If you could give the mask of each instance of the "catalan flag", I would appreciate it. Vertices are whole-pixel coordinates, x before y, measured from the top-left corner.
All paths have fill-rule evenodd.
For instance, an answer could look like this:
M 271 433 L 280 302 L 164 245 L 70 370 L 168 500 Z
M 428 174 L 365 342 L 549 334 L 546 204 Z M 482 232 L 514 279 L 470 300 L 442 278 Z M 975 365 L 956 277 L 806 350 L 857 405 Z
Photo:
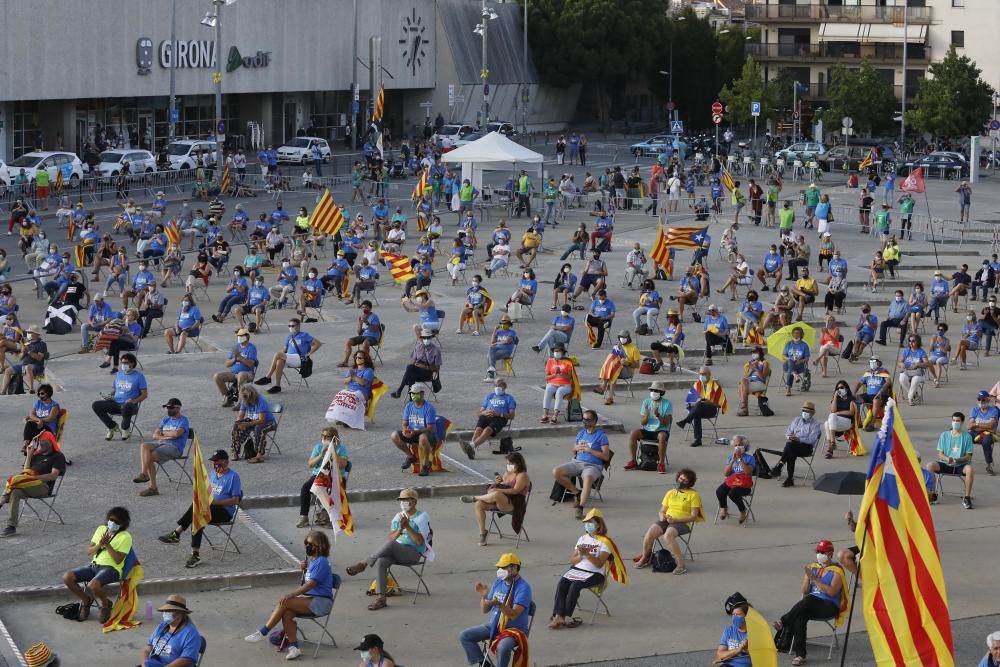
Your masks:
M 191 528 L 192 533 L 200 531 L 211 522 L 211 506 L 212 494 L 207 471 L 203 459 L 199 441 L 197 435 L 193 438 L 191 457 L 192 461 L 193 477 L 192 521 Z
M 421 173 L 417 183 L 412 191 L 411 198 L 418 201 L 426 195 L 430 195 L 432 192 L 432 188 L 429 177 L 429 169 L 424 169 Z
M 413 269 L 410 259 L 403 255 L 380 251 L 380 256 L 388 267 L 395 281 L 398 283 L 417 277 Z
M 487 290 L 481 289 L 482 294 L 484 298 L 483 311 L 485 316 L 489 316 L 494 308 L 494 300 Z
M 373 381 L 371 389 L 371 397 L 366 406 L 365 417 L 373 418 L 377 407 L 377 405 L 383 395 L 388 391 L 388 386 L 381 380 L 376 377 Z
M 860 162 L 858 167 L 859 171 L 863 170 L 868 169 L 874 166 L 874 162 L 879 159 L 878 152 L 877 148 L 873 147 L 869 152 L 865 158 Z
M 329 190 L 326 190 L 317 205 L 309 219 L 309 225 L 314 229 L 320 232 L 331 236 L 336 234 L 341 228 L 345 220 L 344 212 L 335 203 Z
M 735 182 L 730 173 L 725 166 L 720 166 L 720 178 L 723 185 L 729 192 L 733 192 L 736 188 Z
M 669 227 L 666 232 L 665 245 L 668 248 L 685 249 L 696 249 L 701 248 L 703 242 L 707 236 L 707 227 Z
M 84 245 L 80 244 L 74 245 L 74 259 L 76 267 L 79 268 L 86 266 L 86 253 Z
M 56 193 L 60 193 L 64 190 L 65 183 L 62 171 L 62 168 L 58 168 L 55 180 L 54 187 Z
M 614 541 L 608 535 L 603 535 L 595 534 L 594 537 L 608 548 L 611 557 L 608 560 L 608 573 L 613 580 L 621 584 L 628 584 L 628 572 L 620 552 Z
M 415 444 L 410 446 L 413 457 L 419 460 L 412 467 L 412 472 L 417 475 L 421 470 L 423 463 L 430 463 L 432 472 L 449 472 L 443 465 L 442 458 L 443 445 L 447 436 L 450 432 L 453 425 L 451 421 L 445 417 L 438 415 L 435 422 L 435 439 L 436 441 L 428 458 L 424 454 Z
M 229 190 L 231 184 L 230 181 L 230 167 L 226 166 L 223 172 L 220 187 L 220 194 L 226 194 Z
M 68 222 L 67 237 L 67 241 L 72 241 L 76 235 L 77 227 L 73 216 L 71 215 Z
M 372 123 L 381 123 L 384 112 L 385 94 L 384 81 L 380 85 L 379 91 L 374 104 L 374 108 L 372 118 Z
M 170 244 L 179 245 L 181 237 L 181 232 L 178 224 L 175 218 L 173 218 L 165 225 L 164 231 Z
M 876 666 L 912 665 L 954 667 L 953 644 L 944 580 L 932 516 L 921 469 L 894 399 L 887 401 L 881 429 L 874 444 L 867 483 L 858 518 L 856 539 L 861 546 L 859 574 L 864 583 L 862 607 Z
M 711 378 L 706 385 L 699 380 L 694 383 L 688 393 L 685 402 L 689 403 L 693 403 L 703 398 L 717 405 L 724 415 L 728 409 L 728 402 L 724 391 L 719 383 L 716 379 Z
M 342 482 L 339 470 L 334 462 L 333 454 L 335 445 L 331 445 L 327 449 L 320 467 L 321 472 L 315 478 L 311 487 L 310 491 L 329 514 L 335 537 L 341 532 L 353 536 L 353 520 L 345 489 Z
M 670 248 L 666 245 L 666 236 L 664 232 L 663 224 L 661 223 L 658 228 L 657 236 L 650 254 L 650 258 L 658 265 L 662 267 L 666 267 L 670 260 L 669 255 Z
M 765 345 L 766 341 L 763 330 L 756 325 L 748 324 L 745 335 L 745 344 L 748 346 L 761 346 Z
M 115 602 L 108 621 L 103 624 L 103 633 L 124 629 L 130 629 L 141 624 L 141 620 L 134 620 L 135 615 L 138 608 L 138 586 L 144 577 L 144 569 L 133 548 L 126 556 L 123 567 L 121 584 L 118 597 Z

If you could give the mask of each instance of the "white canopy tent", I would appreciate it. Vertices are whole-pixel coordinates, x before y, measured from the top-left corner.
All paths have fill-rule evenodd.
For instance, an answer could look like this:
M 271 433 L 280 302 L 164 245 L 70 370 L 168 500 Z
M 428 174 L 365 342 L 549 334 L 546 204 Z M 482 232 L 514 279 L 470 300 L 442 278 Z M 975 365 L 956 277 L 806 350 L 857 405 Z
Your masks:
M 482 191 L 482 174 L 484 170 L 505 170 L 509 168 L 515 173 L 519 165 L 533 164 L 537 166 L 537 175 L 541 180 L 542 172 L 543 156 L 514 142 L 498 132 L 492 132 L 479 139 L 442 155 L 442 162 L 460 163 L 462 167 L 462 179 L 469 179 L 473 186 Z

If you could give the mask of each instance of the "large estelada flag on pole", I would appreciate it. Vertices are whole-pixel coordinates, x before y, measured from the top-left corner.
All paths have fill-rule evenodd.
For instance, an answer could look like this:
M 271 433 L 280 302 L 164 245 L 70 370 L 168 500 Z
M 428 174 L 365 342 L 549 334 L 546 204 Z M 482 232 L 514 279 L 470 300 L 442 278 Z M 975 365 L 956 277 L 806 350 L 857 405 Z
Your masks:
M 914 192 L 921 193 L 925 192 L 925 184 L 923 174 L 923 167 L 921 166 L 914 170 L 904 179 L 900 185 L 900 190 L 908 192 Z
M 878 149 L 874 147 L 868 151 L 867 155 L 859 164 L 858 170 L 861 171 L 873 167 L 875 162 L 879 159 Z
M 861 546 L 860 567 L 863 595 L 863 609 L 876 666 L 954 667 L 953 644 L 945 586 L 928 496 L 922 471 L 894 400 L 888 400 L 882 426 L 874 444 L 866 488 L 859 513 L 856 539 Z
M 422 196 L 431 194 L 432 188 L 429 178 L 429 169 L 423 169 L 417 183 L 412 191 L 411 198 L 418 201 L 424 197 Z
M 344 212 L 335 203 L 329 190 L 326 190 L 317 205 L 309 219 L 309 226 L 319 232 L 333 236 L 340 230 L 345 220 Z
M 697 249 L 702 247 L 702 244 L 706 237 L 706 231 L 707 227 L 669 227 L 666 232 L 665 243 L 666 248 L 687 249 Z
M 666 238 L 662 222 L 658 228 L 657 236 L 652 249 L 650 253 L 650 257 L 654 262 L 660 266 L 666 266 L 669 260 L 669 252 L 670 248 L 666 244 Z

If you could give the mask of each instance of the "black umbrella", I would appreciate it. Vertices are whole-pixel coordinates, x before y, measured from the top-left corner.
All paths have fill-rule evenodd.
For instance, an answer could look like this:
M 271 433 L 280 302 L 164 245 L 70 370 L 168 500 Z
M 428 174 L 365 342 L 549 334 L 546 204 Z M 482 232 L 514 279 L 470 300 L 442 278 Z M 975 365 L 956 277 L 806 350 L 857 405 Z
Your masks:
M 841 471 L 821 475 L 815 481 L 813 487 L 816 490 L 837 495 L 863 495 L 865 490 L 867 474 L 854 471 Z

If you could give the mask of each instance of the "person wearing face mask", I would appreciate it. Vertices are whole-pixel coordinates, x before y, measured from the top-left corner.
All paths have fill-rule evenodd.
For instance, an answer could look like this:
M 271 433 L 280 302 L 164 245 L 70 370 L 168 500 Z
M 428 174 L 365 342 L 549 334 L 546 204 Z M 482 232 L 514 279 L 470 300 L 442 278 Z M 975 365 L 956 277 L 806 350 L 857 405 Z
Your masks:
M 365 418 L 374 414 L 375 405 L 380 394 L 373 399 L 373 389 L 377 380 L 371 356 L 360 350 L 354 353 L 352 366 L 344 374 L 344 388 L 336 393 L 326 413 L 327 421 L 360 430 L 365 430 Z
M 581 592 L 590 588 L 603 588 L 608 575 L 621 583 L 627 582 L 627 573 L 616 545 L 608 535 L 607 522 L 599 509 L 594 508 L 589 511 L 583 520 L 585 533 L 577 541 L 570 559 L 570 568 L 561 576 L 556 588 L 554 605 L 548 628 L 553 629 L 579 627 L 582 623 L 581 619 L 573 618 L 573 613 L 577 606 Z
M 591 303 L 590 310 L 586 318 L 586 322 L 588 333 L 588 340 L 592 349 L 597 349 L 601 347 L 607 330 L 612 326 L 616 312 L 616 305 L 609 299 L 605 290 L 601 289 L 597 294 L 597 298 Z
M 729 335 L 730 326 L 728 320 L 715 304 L 711 304 L 708 308 L 703 323 L 704 337 L 706 346 L 704 362 L 706 366 L 712 366 L 712 346 L 721 346 L 725 349 L 725 353 L 730 354 L 734 351 Z
M 875 335 L 878 325 L 878 318 L 871 311 L 871 306 L 867 303 L 863 303 L 861 309 L 861 313 L 858 318 L 856 326 L 856 335 L 845 351 L 852 363 L 857 361 L 861 355 L 865 347 L 870 345 L 874 341 Z
M 129 351 L 121 356 L 121 370 L 114 375 L 113 393 L 110 397 L 92 403 L 92 410 L 107 428 L 105 440 L 111 440 L 119 433 L 122 440 L 127 440 L 131 435 L 131 423 L 137 414 L 141 403 L 149 396 L 146 377 L 136 369 L 138 359 Z M 109 415 L 122 415 L 121 429 Z
M 214 524 L 232 522 L 236 513 L 236 507 L 242 501 L 243 495 L 242 482 L 237 472 L 229 467 L 229 455 L 225 450 L 219 449 L 209 459 L 212 464 L 212 469 L 208 474 L 209 486 L 212 490 L 212 497 L 209 508 L 211 514 L 209 523 Z M 158 537 L 160 542 L 171 545 L 178 544 L 181 536 L 192 524 L 192 506 L 189 507 L 177 522 L 175 529 L 169 533 Z M 204 528 L 192 532 L 191 539 L 192 554 L 185 563 L 185 567 L 191 569 L 201 564 L 200 549 Z
M 424 287 L 415 291 L 411 297 L 404 295 L 401 300 L 401 305 L 405 311 L 418 314 L 420 322 L 413 326 L 414 333 L 418 333 L 423 329 L 429 329 L 435 332 L 441 331 L 443 312 L 438 310 L 428 291 Z
M 978 320 L 974 311 L 969 310 L 966 316 L 966 320 L 962 329 L 962 336 L 958 343 L 957 347 L 950 363 L 953 363 L 960 360 L 959 370 L 967 370 L 967 352 L 971 351 L 976 352 L 979 348 L 983 330 L 982 323 Z
M 391 393 L 393 398 L 400 398 L 405 387 L 417 382 L 439 382 L 438 374 L 442 365 L 442 355 L 440 346 L 435 343 L 436 331 L 424 327 L 417 332 L 417 340 L 410 356 L 410 362 L 406 367 L 397 390 Z
M 245 328 L 252 333 L 260 331 L 270 297 L 270 292 L 264 285 L 263 276 L 257 274 L 247 293 L 246 301 L 236 305 L 233 311 L 239 321 L 240 329 Z M 246 322 L 246 316 L 251 314 L 254 316 L 255 322 Z
M 856 428 L 859 418 L 858 406 L 854 396 L 847 382 L 840 379 L 836 384 L 830 404 L 830 413 L 824 425 L 826 444 L 824 458 L 832 460 L 836 446 L 836 440 L 842 434 L 848 436 L 849 445 L 856 446 L 852 440 L 858 442 Z M 854 452 L 853 446 L 850 451 Z
M 568 305 L 571 299 L 577 284 L 577 277 L 569 263 L 566 263 L 561 266 L 559 271 L 553 279 L 553 289 L 552 304 L 549 310 L 557 310 L 560 299 L 564 305 Z
M 340 586 L 340 577 L 333 572 L 329 561 L 330 543 L 326 534 L 321 531 L 312 531 L 305 536 L 304 543 L 305 559 L 299 562 L 302 575 L 300 587 L 281 597 L 268 619 L 259 629 L 244 638 L 246 642 L 257 643 L 267 638 L 272 628 L 280 622 L 285 635 L 285 641 L 283 645 L 287 647 L 286 660 L 294 660 L 302 655 L 297 640 L 298 627 L 294 619 L 300 616 L 319 618 L 329 615 L 332 609 L 334 599 Z
M 794 471 L 797 458 L 810 458 L 818 445 L 822 428 L 820 422 L 814 418 L 815 406 L 811 401 L 805 401 L 801 407 L 801 413 L 791 423 L 786 431 L 786 442 L 783 451 L 759 448 L 755 453 L 755 458 L 758 462 L 762 471 L 769 471 L 772 479 L 779 479 L 784 465 L 788 470 L 787 477 L 781 486 L 786 487 L 794 486 Z M 781 458 L 773 468 L 767 465 L 763 457 L 764 452 L 776 454 L 780 454 Z
M 45 363 L 49 355 L 47 345 L 42 339 L 42 330 L 36 325 L 30 325 L 25 332 L 24 342 L 19 346 L 18 363 L 8 366 L 4 371 L 0 395 L 8 393 L 11 388 L 11 383 L 16 376 L 21 376 L 29 392 L 34 394 L 34 378 L 44 374 Z
M 949 296 L 949 287 L 940 270 L 936 270 L 933 275 L 933 279 L 930 285 L 930 303 L 924 316 L 929 316 L 933 313 L 935 324 L 939 321 L 940 308 L 946 308 Z
M 131 517 L 127 508 L 115 506 L 106 512 L 105 523 L 95 529 L 86 551 L 91 560 L 90 564 L 64 573 L 63 581 L 69 591 L 81 601 L 78 620 L 85 621 L 89 616 L 91 607 L 97 600 L 100 610 L 100 620 L 102 624 L 109 620 L 112 606 L 105 587 L 120 580 L 126 557 L 132 549 L 133 537 L 128 530 Z M 86 587 L 81 587 L 80 583 L 85 583 Z
M 127 309 L 129 305 L 129 299 L 133 297 L 137 299 L 148 289 L 151 284 L 156 282 L 154 274 L 148 270 L 148 264 L 144 261 L 139 261 L 138 270 L 132 279 L 131 286 L 127 288 L 121 293 L 123 309 Z
M 22 499 L 31 498 L 44 498 L 50 495 L 58 477 L 65 475 L 67 462 L 57 442 L 54 430 L 50 431 L 44 426 L 39 425 L 37 434 L 25 442 L 22 452 L 26 456 L 21 472 L 9 478 L 4 494 L 0 498 L 0 507 L 9 502 L 10 506 L 6 527 L 0 534 L 4 538 L 14 536 L 20 519 Z M 51 393 L 51 386 L 43 385 L 39 390 L 40 398 L 36 405 L 48 400 L 49 396 L 41 399 L 43 392 Z M 59 415 L 59 406 L 53 401 L 48 401 L 55 414 Z M 30 421 L 26 421 L 25 436 L 28 432 Z
M 268 372 L 261 378 L 254 381 L 255 385 L 265 386 L 277 379 L 277 383 L 268 389 L 266 393 L 273 394 L 281 392 L 281 382 L 285 368 L 300 369 L 308 367 L 310 375 L 312 371 L 312 357 L 318 349 L 322 346 L 322 342 L 315 338 L 310 334 L 301 330 L 301 319 L 291 318 L 288 325 L 288 334 L 285 339 L 282 349 L 274 354 Z
M 908 346 L 902 351 L 898 363 L 900 384 L 909 405 L 915 405 L 918 396 L 922 395 L 922 387 L 925 380 L 926 369 L 931 366 L 927 352 L 923 349 L 921 338 L 916 334 L 912 334 L 907 338 Z
M 773 416 L 766 393 L 771 373 L 771 367 L 761 347 L 757 346 L 751 349 L 751 359 L 744 364 L 742 377 L 739 384 L 739 392 L 740 404 L 736 416 L 749 416 L 748 405 L 748 399 L 751 394 L 757 397 L 758 407 L 762 416 L 768 417 Z
M 512 667 L 515 648 L 520 655 L 528 655 L 528 641 L 527 632 L 531 622 L 530 611 L 533 603 L 531 586 L 522 576 L 522 560 L 514 553 L 503 553 L 496 564 L 497 570 L 495 581 L 489 586 L 481 582 L 476 582 L 475 591 L 481 596 L 480 612 L 491 616 L 487 623 L 466 628 L 459 635 L 459 640 L 465 653 L 467 664 L 478 665 L 483 663 L 484 657 L 481 645 L 483 641 L 489 640 L 490 663 L 499 667 Z
M 496 378 L 496 365 L 498 361 L 509 360 L 508 364 L 512 365 L 514 356 L 519 339 L 517 333 L 512 326 L 512 319 L 510 315 L 504 314 L 492 335 L 487 355 L 487 368 L 484 382 L 493 382 Z
M 665 474 L 667 462 L 666 453 L 672 421 L 672 402 L 665 398 L 666 388 L 662 382 L 656 381 L 651 384 L 648 398 L 644 399 L 640 409 L 640 428 L 631 432 L 629 442 L 630 459 L 624 466 L 625 470 L 638 470 L 637 456 L 640 444 L 655 442 L 657 450 L 655 468 L 659 474 Z M 652 457 L 648 456 L 645 449 L 642 450 L 643 470 L 652 470 L 645 465 L 652 462 Z
M 384 642 L 377 634 L 366 634 L 359 645 L 353 649 L 359 651 L 361 661 L 359 667 L 396 667 L 392 657 L 384 648 Z
M 690 423 L 693 427 L 693 440 L 690 446 L 697 447 L 702 445 L 702 420 L 715 418 L 720 413 L 725 414 L 728 410 L 728 401 L 720 383 L 712 377 L 711 370 L 706 366 L 702 366 L 699 370 L 698 380 L 692 386 L 685 399 L 688 412 L 686 416 L 677 422 L 677 426 L 683 429 Z
M 360 301 L 362 291 L 374 293 L 380 275 L 374 265 L 370 265 L 368 258 L 362 258 L 358 266 L 354 267 L 354 271 L 356 279 L 354 284 L 351 288 L 351 297 L 344 302 L 347 305 L 357 302 L 359 308 L 361 308 Z
M 192 667 L 198 663 L 202 640 L 200 633 L 190 619 L 191 610 L 187 605 L 185 598 L 175 593 L 168 596 L 165 604 L 156 609 L 162 613 L 162 621 L 154 630 L 144 649 L 141 667 Z
M 186 342 L 189 337 L 197 338 L 200 334 L 201 327 L 204 322 L 204 318 L 191 293 L 185 293 L 182 299 L 180 308 L 177 315 L 175 326 L 167 328 L 164 332 L 168 354 L 183 353 Z M 177 342 L 176 351 L 174 345 L 175 338 Z
M 306 308 L 313 308 L 320 314 L 325 296 L 325 287 L 318 275 L 318 270 L 314 267 L 310 267 L 304 280 L 299 290 L 297 314 L 302 321 L 311 322 L 315 322 L 317 318 L 307 318 Z
M 980 268 L 975 274 L 971 283 L 972 292 L 971 297 L 971 301 L 977 301 L 977 295 L 981 292 L 983 301 L 986 301 L 988 291 L 996 287 L 996 274 L 989 260 L 984 259 Z
M 633 377 L 641 361 L 641 355 L 638 347 L 632 340 L 628 331 L 623 329 L 618 334 L 617 340 L 598 372 L 599 384 L 593 389 L 595 393 L 604 394 L 606 406 L 614 403 L 615 390 L 617 379 L 628 379 Z
M 391 433 L 390 438 L 393 443 L 406 457 L 401 467 L 404 471 L 411 468 L 421 476 L 428 476 L 433 469 L 440 470 L 440 451 L 443 444 L 437 436 L 436 429 L 437 414 L 435 408 L 425 400 L 425 395 L 432 392 L 425 383 L 419 382 L 409 386 L 409 400 L 404 407 L 401 429 Z
M 471 285 L 466 292 L 466 302 L 461 315 L 459 325 L 455 333 L 460 335 L 465 333 L 465 327 L 468 323 L 473 335 L 480 335 L 480 325 L 485 325 L 485 319 L 488 310 L 492 310 L 493 301 L 487 290 L 482 285 L 482 276 L 477 274 L 473 277 Z
M 968 296 L 968 292 L 972 282 L 972 278 L 968 272 L 968 264 L 962 264 L 955 273 L 952 274 L 952 285 L 949 291 L 949 297 L 952 303 L 952 309 L 953 313 L 958 313 L 960 299 Z
M 226 294 L 220 301 L 217 313 L 212 315 L 212 320 L 218 323 L 222 323 L 229 314 L 233 307 L 246 301 L 250 287 L 250 280 L 244 275 L 244 271 L 242 267 L 234 267 L 230 281 L 226 288 Z
M 246 384 L 252 381 L 259 363 L 257 347 L 250 340 L 250 332 L 246 329 L 241 329 L 236 332 L 237 343 L 230 349 L 225 366 L 226 370 L 218 372 L 212 377 L 217 388 L 224 399 L 222 408 L 234 407 L 239 390 Z
M 773 625 L 777 632 L 776 644 L 779 652 L 790 650 L 794 655 L 791 665 L 803 665 L 807 660 L 807 625 L 809 620 L 828 620 L 838 626 L 846 618 L 850 605 L 846 582 L 846 575 L 842 566 L 833 560 L 834 547 L 831 541 L 823 539 L 815 546 L 816 561 L 804 567 L 804 574 L 801 587 L 801 599 Z
M 79 353 L 84 354 L 90 352 L 90 334 L 97 335 L 109 321 L 113 319 L 114 312 L 110 305 L 106 303 L 106 295 L 98 292 L 89 308 L 87 321 L 81 325 L 81 347 Z
M 512 452 L 506 455 L 506 466 L 504 475 L 496 474 L 492 483 L 487 488 L 485 493 L 477 496 L 465 495 L 460 498 L 463 503 L 473 504 L 479 531 L 479 546 L 486 546 L 488 533 L 486 521 L 487 511 L 493 511 L 511 514 L 511 525 L 515 535 L 520 535 L 527 505 L 527 498 L 531 488 L 531 482 L 526 471 L 526 464 L 521 452 Z
M 566 351 L 563 343 L 555 343 L 552 347 L 552 357 L 546 361 L 545 367 L 546 385 L 543 400 L 543 416 L 539 419 L 540 423 L 558 423 L 561 402 L 568 395 L 573 396 L 575 370 L 571 361 L 566 358 Z M 576 398 L 579 398 L 578 391 Z
M 584 292 L 593 289 L 592 294 L 599 297 L 601 292 L 605 290 L 608 271 L 606 262 L 602 260 L 600 251 L 592 251 L 592 259 L 587 262 L 583 274 L 577 287 L 569 299 L 575 303 L 578 297 Z
M 684 575 L 687 570 L 678 536 L 690 533 L 694 524 L 704 520 L 704 512 L 699 492 L 694 489 L 697 479 L 696 473 L 688 468 L 682 468 L 675 477 L 677 487 L 666 492 L 661 502 L 657 520 L 650 526 L 644 536 L 641 553 L 631 559 L 638 570 L 650 567 L 653 549 L 659 538 L 664 536 L 667 542 L 666 547 L 674 557 L 676 564 L 675 575 Z
M 652 280 L 644 280 L 642 284 L 642 291 L 639 297 L 639 301 L 638 308 L 633 311 L 632 316 L 637 335 L 647 335 L 653 328 L 663 302 L 663 298 L 656 289 L 655 284 Z M 645 316 L 645 323 L 640 323 L 640 318 Z
M 994 440 L 1000 418 L 1000 408 L 992 404 L 992 398 L 988 390 L 980 390 L 977 395 L 977 403 L 972 409 L 966 425 L 973 439 L 974 443 L 982 446 L 984 458 L 986 463 L 986 472 L 991 476 L 995 474 L 993 466 L 993 450 Z
M 118 373 L 121 352 L 137 350 L 140 343 L 142 331 L 142 325 L 139 321 L 139 311 L 135 308 L 129 308 L 126 313 L 124 321 L 118 333 L 118 337 L 107 343 L 107 350 L 105 358 L 99 367 L 103 369 L 111 367 L 110 374 Z M 97 341 L 103 345 L 106 342 L 106 334 L 102 334 Z
M 752 660 L 749 650 L 749 644 L 746 617 L 749 611 L 750 605 L 744 596 L 737 592 L 727 598 L 725 605 L 725 610 L 732 618 L 730 623 L 724 630 L 720 638 L 713 665 L 720 665 L 724 667 L 752 667 Z M 826 220 L 821 220 L 820 225 L 824 224 Z
M 168 413 L 161 421 L 157 429 L 152 435 L 152 440 L 140 444 L 140 458 L 141 468 L 140 473 L 132 482 L 139 484 L 148 482 L 149 486 L 138 494 L 143 497 L 159 495 L 156 480 L 156 472 L 157 464 L 183 456 L 190 433 L 189 419 L 181 414 L 181 400 L 171 397 L 163 407 Z
M 810 346 L 803 339 L 803 330 L 797 326 L 792 329 L 792 339 L 785 343 L 782 353 L 785 391 L 785 396 L 791 396 L 793 386 L 796 380 L 801 380 L 801 389 L 804 393 L 811 388 L 811 375 L 809 368 Z
M 636 276 L 644 281 L 648 275 L 648 270 L 644 268 L 648 262 L 643 252 L 640 244 L 636 242 L 631 250 L 626 257 L 625 276 L 625 281 L 630 289 Z
M 886 345 L 888 328 L 898 328 L 900 336 L 900 347 L 906 338 L 906 329 L 908 322 L 909 309 L 904 299 L 904 294 L 902 290 L 896 290 L 894 296 L 893 300 L 889 305 L 887 316 L 879 325 L 878 330 L 878 339 L 877 344 L 882 345 Z
M 984 356 L 989 357 L 992 346 L 994 336 L 1000 331 L 1000 308 L 997 307 L 997 297 L 994 295 L 990 295 L 989 300 L 980 313 L 980 321 L 986 341 Z
M 295 293 L 297 283 L 299 277 L 298 270 L 294 267 L 289 259 L 286 258 L 281 261 L 278 278 L 276 285 L 269 289 L 270 296 L 274 302 L 272 305 L 282 308 L 285 306 L 288 296 Z
M 605 469 L 613 455 L 607 435 L 598 425 L 598 416 L 596 412 L 588 409 L 583 412 L 583 427 L 578 431 L 572 448 L 573 460 L 555 467 L 552 472 L 554 479 L 575 498 L 574 505 L 575 515 L 578 520 L 583 518 L 584 510 L 594 484 L 603 477 Z M 581 489 L 576 487 L 576 477 L 581 479 Z
M 506 309 L 514 321 L 519 321 L 523 305 L 530 306 L 533 302 L 537 293 L 538 283 L 533 269 L 527 268 L 523 273 L 517 289 L 509 298 L 506 305 Z
M 264 460 L 266 444 L 265 434 L 276 429 L 277 423 L 271 406 L 266 399 L 258 394 L 254 386 L 246 383 L 239 391 L 238 415 L 234 423 L 231 434 L 231 444 L 234 460 L 239 460 L 243 456 L 251 463 L 258 463 Z
M 399 511 L 393 516 L 386 542 L 365 560 L 360 561 L 347 567 L 346 571 L 349 576 L 356 576 L 370 567 L 376 567 L 376 600 L 367 606 L 372 611 L 387 607 L 386 593 L 389 568 L 393 565 L 416 565 L 425 557 L 428 561 L 435 560 L 431 544 L 433 532 L 428 514 L 417 509 L 418 493 L 416 489 L 408 488 L 400 491 L 398 499 Z
M 496 380 L 494 389 L 484 397 L 472 438 L 468 440 L 459 439 L 459 443 L 462 449 L 470 459 L 474 459 L 479 446 L 501 432 L 514 417 L 516 408 L 516 401 L 512 395 L 507 392 L 507 382 L 501 378 Z
M 310 474 L 300 490 L 299 502 L 300 518 L 296 528 L 306 528 L 310 526 L 309 510 L 314 504 L 315 497 L 311 491 L 315 479 L 323 470 L 323 464 L 327 451 L 332 447 L 331 461 L 338 471 L 340 476 L 341 485 L 346 488 L 350 466 L 349 453 L 346 446 L 342 444 L 338 430 L 332 426 L 326 426 L 321 431 L 321 440 L 314 444 L 307 462 Z M 330 514 L 317 507 L 315 518 L 316 525 L 330 527 Z
M 724 521 L 728 516 L 728 500 L 732 500 L 740 512 L 739 523 L 743 525 L 748 517 L 748 511 L 743 498 L 751 494 L 753 488 L 756 463 L 754 456 L 749 453 L 750 442 L 744 435 L 734 435 L 731 441 L 733 452 L 728 458 L 723 473 L 723 482 L 716 490 L 716 496 L 720 506 L 718 518 Z
M 750 272 L 750 268 L 742 253 L 738 253 L 730 266 L 731 270 L 730 274 L 726 281 L 720 288 L 715 291 L 719 294 L 724 294 L 727 290 L 730 291 L 730 300 L 735 302 L 737 286 L 748 286 L 752 285 L 753 277 Z
M 818 353 L 812 364 L 814 368 L 819 367 L 821 368 L 823 378 L 828 378 L 828 363 L 831 355 L 840 355 L 843 342 L 843 337 L 840 332 L 837 322 L 832 314 L 827 314 L 824 319 L 824 325 L 820 332 L 820 340 Z
M 881 418 L 882 411 L 885 403 L 891 395 L 893 389 L 892 374 L 883 367 L 880 359 L 873 357 L 869 361 L 869 370 L 864 373 L 854 388 L 854 392 L 863 404 L 870 407 L 867 412 L 863 414 L 862 421 L 866 431 L 875 431 L 875 421 Z
M 965 415 L 960 412 L 954 412 L 951 418 L 951 429 L 940 434 L 937 447 L 937 460 L 926 464 L 926 469 L 932 473 L 939 475 L 947 475 L 963 477 L 964 483 L 963 508 L 968 509 L 973 509 L 972 496 L 972 490 L 974 478 L 974 470 L 971 464 L 974 451 L 974 443 L 972 435 L 969 431 L 964 431 Z M 937 498 L 935 493 L 932 497 L 932 502 L 936 502 Z
M 936 325 L 937 330 L 930 340 L 929 349 L 930 373 L 934 382 L 935 388 L 940 387 L 940 383 L 944 368 L 949 364 L 949 355 L 951 351 L 950 342 L 946 335 L 948 328 L 948 324 L 943 322 Z
M 343 368 L 349 367 L 348 361 L 354 347 L 358 346 L 358 351 L 370 355 L 373 346 L 377 347 L 383 334 L 383 327 L 378 316 L 372 310 L 373 306 L 370 300 L 360 302 L 361 313 L 358 318 L 357 335 L 349 338 L 345 341 L 345 351 L 343 360 L 337 366 Z
M 783 278 L 783 260 L 776 245 L 771 245 L 768 253 L 763 259 L 763 263 L 760 269 L 755 274 L 762 286 L 761 290 L 764 291 L 771 289 L 766 282 L 769 277 L 774 280 L 774 284 L 773 288 L 776 292 Z

